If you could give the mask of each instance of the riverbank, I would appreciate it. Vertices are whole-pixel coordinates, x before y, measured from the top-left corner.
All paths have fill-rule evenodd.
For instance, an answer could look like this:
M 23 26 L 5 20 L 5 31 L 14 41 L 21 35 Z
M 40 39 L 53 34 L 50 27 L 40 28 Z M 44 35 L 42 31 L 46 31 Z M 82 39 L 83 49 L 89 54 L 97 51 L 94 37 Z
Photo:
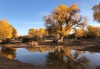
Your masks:
M 83 40 L 85 41 L 82 40 L 78 41 L 80 40 L 75 41 L 71 40 L 68 40 L 62 43 L 58 43 L 44 42 L 40 43 L 38 46 L 32 46 L 35 47 L 35 48 L 40 47 L 40 48 L 43 47 L 47 47 L 60 46 L 65 47 L 69 49 L 73 49 L 78 50 L 87 51 L 100 52 L 100 45 L 99 41 L 95 40 Z M 0 69 L 51 69 L 49 68 L 51 67 L 43 66 L 36 66 L 31 64 L 23 63 L 17 60 L 4 58 L 5 57 L 0 57 Z M 31 45 L 30 47 L 30 45 L 26 43 L 17 42 L 13 43 L 15 42 L 12 43 L 1 45 L 0 46 L 8 47 L 13 48 L 27 48 L 25 47 L 29 48 L 32 47 Z M 57 68 L 50 68 L 52 69 L 56 69 Z
M 47 42 L 42 42 L 38 44 L 40 45 L 36 46 L 31 46 L 27 43 L 23 43 L 20 41 L 15 41 L 11 43 L 7 44 L 0 44 L 0 46 L 14 48 L 20 48 L 33 47 L 40 47 L 51 46 L 49 47 L 54 46 L 61 46 L 65 47 L 69 49 L 73 49 L 77 50 L 88 51 L 100 52 L 100 40 L 67 40 L 61 43 L 57 43 Z

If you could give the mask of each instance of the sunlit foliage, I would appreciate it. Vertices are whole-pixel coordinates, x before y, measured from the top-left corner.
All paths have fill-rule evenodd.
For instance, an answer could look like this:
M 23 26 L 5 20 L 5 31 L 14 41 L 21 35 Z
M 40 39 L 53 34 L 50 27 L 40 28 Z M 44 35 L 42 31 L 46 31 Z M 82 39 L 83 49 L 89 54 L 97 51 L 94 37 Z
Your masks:
M 29 29 L 29 33 L 27 34 L 31 37 L 35 37 L 38 36 L 38 29 Z
M 88 26 L 89 35 L 93 36 L 97 37 L 95 36 L 100 36 L 100 27 Z
M 45 22 L 48 32 L 52 34 L 52 33 L 59 34 L 60 34 L 61 38 L 62 37 L 69 34 L 72 28 L 75 27 L 84 27 L 86 25 L 87 19 L 86 17 L 83 18 L 77 13 L 81 10 L 79 10 L 77 5 L 75 4 L 71 4 L 73 5 L 69 7 L 63 4 L 60 5 L 54 9 L 52 13 L 47 16 L 44 16 Z
M 75 36 L 76 37 L 83 37 L 85 33 L 84 29 L 76 29 Z
M 99 23 L 100 21 L 100 2 L 99 4 L 94 6 L 92 9 L 94 14 L 93 13 L 94 20 L 98 21 Z
M 16 29 L 12 28 L 14 27 L 12 26 L 4 19 L 0 21 L 0 38 L 1 40 L 6 39 L 13 38 L 11 37 L 16 37 L 17 36 L 17 32 Z
M 14 38 L 18 37 L 18 34 L 16 29 L 12 26 L 11 26 L 13 31 L 12 34 L 12 38 Z
M 42 39 L 43 37 L 47 35 L 47 30 L 43 28 L 38 29 L 40 30 L 36 29 L 29 29 L 29 31 L 28 36 L 31 37 L 38 37 Z
M 47 33 L 46 29 L 42 28 L 40 28 L 38 32 L 39 37 L 42 39 L 44 35 L 45 37 L 47 35 Z

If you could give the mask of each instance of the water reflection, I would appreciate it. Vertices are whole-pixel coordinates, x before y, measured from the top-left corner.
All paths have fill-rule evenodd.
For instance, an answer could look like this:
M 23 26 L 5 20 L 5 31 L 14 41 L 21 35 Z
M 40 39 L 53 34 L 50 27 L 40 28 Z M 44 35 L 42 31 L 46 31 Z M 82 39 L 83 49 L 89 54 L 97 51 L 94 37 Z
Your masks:
M 34 52 L 39 51 L 40 53 L 44 53 L 45 51 L 45 49 L 41 47 L 42 48 L 36 48 L 33 47 L 29 48 L 25 48 L 30 52 Z
M 15 48 L 2 47 L 0 51 L 0 55 L 2 56 L 10 59 L 14 59 L 16 57 L 16 53 L 15 53 L 17 49 Z
M 50 47 L 48 46 L 44 47 L 33 47 L 25 48 L 30 52 L 34 52 L 39 51 L 40 53 L 44 53 L 46 51 L 53 51 L 55 48 L 55 46 Z
M 57 65 L 60 66 L 56 68 L 65 69 L 76 69 L 74 68 L 79 69 L 90 69 L 90 67 L 89 60 L 84 56 L 79 57 L 79 55 L 82 53 L 79 51 L 75 51 L 73 54 L 72 50 L 68 49 L 63 49 L 62 47 L 57 49 L 53 52 L 49 52 L 48 56 L 48 60 L 54 60 L 56 64 L 57 67 Z M 60 63 L 59 64 L 59 62 L 60 62 Z
M 22 48 L 10 48 L 4 47 L 0 49 L 0 56 L 3 56 L 10 59 L 15 59 L 25 63 L 30 63 L 36 66 L 44 66 L 48 68 L 55 69 L 96 69 L 100 68 L 99 65 L 100 67 L 100 53 L 93 52 L 83 51 L 75 50 L 71 50 L 65 47 L 58 46 L 54 46 L 50 47 L 51 46 L 47 46 L 43 47 L 40 47 L 36 48 L 38 47 Z

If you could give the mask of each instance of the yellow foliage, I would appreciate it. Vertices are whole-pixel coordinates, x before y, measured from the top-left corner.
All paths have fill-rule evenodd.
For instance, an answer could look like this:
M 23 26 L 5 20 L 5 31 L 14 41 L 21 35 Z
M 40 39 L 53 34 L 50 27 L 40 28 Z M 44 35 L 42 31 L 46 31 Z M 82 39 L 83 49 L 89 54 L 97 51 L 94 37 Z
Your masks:
M 13 30 L 10 24 L 5 20 L 1 20 L 0 23 L 0 39 L 12 38 L 12 34 Z
M 60 5 L 54 9 L 53 16 L 54 19 L 58 19 L 58 22 L 63 23 L 65 22 L 65 18 L 67 18 L 69 13 L 68 14 L 69 8 L 70 7 L 65 6 L 67 5 L 62 4 Z M 58 13 L 58 14 L 57 15 L 57 13 Z
M 88 30 L 90 35 L 96 36 L 100 36 L 100 27 L 88 26 Z
M 84 36 L 84 32 L 85 34 L 84 29 L 76 29 L 75 34 L 76 37 L 80 37 Z
M 69 18 L 70 12 L 74 10 L 75 11 L 79 10 L 76 4 L 72 4 L 72 5 L 73 6 L 69 7 L 63 4 L 60 5 L 54 9 L 53 14 L 52 12 L 53 16 L 51 16 L 55 19 L 57 19 L 59 23 L 63 23 L 66 22 L 66 18 Z
M 63 4 L 60 5 L 54 9 L 54 11 L 49 15 L 45 17 L 45 20 L 47 28 L 50 34 L 51 33 L 60 34 L 60 36 L 65 36 L 69 34 L 72 29 L 73 28 L 80 27 L 84 27 L 86 24 L 86 18 L 82 18 L 81 15 L 78 14 L 79 10 L 77 5 L 76 4 L 72 4 L 72 6 L 69 6 L 69 7 Z
M 28 35 L 31 37 L 36 37 L 34 36 L 40 37 L 41 37 L 41 38 L 47 34 L 47 33 L 46 29 L 40 28 L 39 30 L 37 29 L 29 29 L 29 31 Z
M 71 33 L 72 27 L 67 27 L 63 26 L 62 29 L 63 30 L 58 30 L 58 33 L 63 34 L 61 35 L 65 36 L 69 34 L 70 31 Z
M 45 35 L 45 29 L 41 28 L 40 27 L 39 32 L 40 37 L 43 37 L 41 36 Z
M 73 5 L 72 3 L 71 10 L 78 10 L 78 6 L 74 3 Z
M 100 22 L 100 3 L 98 4 L 94 6 L 93 5 L 92 11 L 93 9 L 93 14 L 94 20 L 97 20 L 95 21 Z
M 29 33 L 27 34 L 31 37 L 34 37 L 38 35 L 38 29 L 29 29 Z

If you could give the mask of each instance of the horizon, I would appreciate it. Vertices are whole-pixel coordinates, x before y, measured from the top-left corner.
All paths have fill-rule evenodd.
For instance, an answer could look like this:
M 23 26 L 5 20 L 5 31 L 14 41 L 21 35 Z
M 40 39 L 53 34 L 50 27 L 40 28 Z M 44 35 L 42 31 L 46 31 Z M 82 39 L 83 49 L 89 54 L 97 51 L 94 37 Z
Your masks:
M 92 7 L 97 4 L 99 4 L 100 0 L 92 1 L 94 0 L 88 0 L 90 1 L 84 0 L 80 1 L 76 0 L 72 0 L 68 1 L 69 0 L 62 0 L 64 1 L 60 0 L 56 1 L 44 0 L 45 1 L 36 0 L 32 1 L 34 0 L 27 1 L 29 0 L 24 0 L 24 2 L 21 0 L 8 0 L 10 1 L 5 0 L 1 0 L 0 5 L 0 9 L 3 9 L 0 12 L 0 20 L 5 19 L 7 20 L 9 24 L 10 24 L 18 31 L 18 35 L 27 35 L 29 29 L 34 28 L 38 29 L 41 28 L 45 28 L 44 19 L 43 21 L 43 16 L 50 14 L 53 10 L 53 9 L 61 4 L 66 4 L 64 5 L 70 6 L 74 3 L 76 3 L 78 6 L 81 12 L 79 13 L 83 16 L 87 16 L 88 18 L 88 24 L 91 25 L 96 26 L 100 26 L 100 24 L 93 20 L 93 12 Z

